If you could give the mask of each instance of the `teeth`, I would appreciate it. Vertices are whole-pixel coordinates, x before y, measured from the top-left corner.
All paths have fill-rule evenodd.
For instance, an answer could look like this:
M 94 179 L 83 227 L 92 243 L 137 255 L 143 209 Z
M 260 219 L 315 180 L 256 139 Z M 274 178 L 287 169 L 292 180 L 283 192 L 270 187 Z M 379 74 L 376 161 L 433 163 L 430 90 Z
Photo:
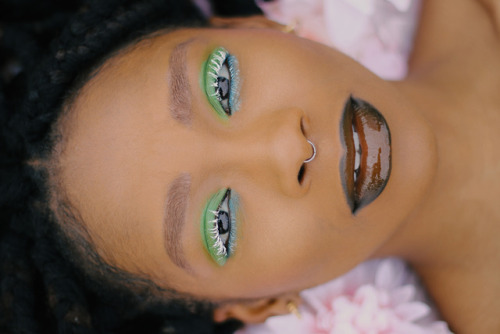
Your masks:
M 356 150 L 354 166 L 354 180 L 356 183 L 357 177 L 357 176 L 359 173 L 360 164 L 361 158 L 361 150 L 358 133 L 356 131 L 354 127 L 353 128 L 353 135 L 354 145 Z

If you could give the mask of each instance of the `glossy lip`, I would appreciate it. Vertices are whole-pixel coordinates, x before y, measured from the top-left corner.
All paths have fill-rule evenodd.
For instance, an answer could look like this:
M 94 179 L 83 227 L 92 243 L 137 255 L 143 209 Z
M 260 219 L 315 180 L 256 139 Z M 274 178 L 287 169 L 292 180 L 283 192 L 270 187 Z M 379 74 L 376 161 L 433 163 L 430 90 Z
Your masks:
M 374 201 L 383 191 L 389 179 L 391 170 L 391 139 L 389 127 L 383 116 L 374 107 L 364 100 L 350 96 L 345 105 L 340 126 L 340 136 L 345 150 L 345 154 L 340 163 L 341 179 L 348 205 L 354 215 L 362 208 Z M 356 149 L 353 136 L 354 129 L 358 134 L 361 153 L 359 172 L 355 181 L 354 177 Z

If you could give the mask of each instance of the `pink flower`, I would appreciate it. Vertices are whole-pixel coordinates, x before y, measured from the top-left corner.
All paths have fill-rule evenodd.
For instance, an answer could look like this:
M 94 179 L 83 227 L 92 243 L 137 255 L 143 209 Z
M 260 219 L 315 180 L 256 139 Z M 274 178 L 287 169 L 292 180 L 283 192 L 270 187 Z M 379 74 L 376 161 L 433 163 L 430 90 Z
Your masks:
M 269 2 L 265 2 L 261 0 L 256 0 L 257 3 L 263 11 L 267 18 L 286 25 L 293 25 L 297 34 L 302 37 L 324 43 L 328 41 L 328 35 L 325 29 L 326 23 L 325 23 L 323 0 L 312 0 L 308 1 L 300 0 L 277 0 Z
M 414 273 L 407 267 L 403 261 L 396 259 L 386 259 L 367 262 L 362 264 L 343 276 L 320 286 L 302 292 L 303 303 L 299 308 L 303 318 L 299 319 L 292 315 L 279 316 L 269 318 L 264 324 L 255 326 L 248 326 L 237 334 L 270 334 L 274 333 L 301 334 L 307 333 L 316 334 L 451 334 L 445 322 L 437 320 L 436 312 L 420 286 Z
M 356 60 L 381 77 L 388 79 L 402 79 L 407 73 L 407 60 L 413 44 L 413 38 L 416 28 L 420 4 L 420 0 L 275 0 L 271 2 L 256 0 L 267 17 L 283 24 L 290 24 L 295 26 L 295 31 L 299 36 L 317 41 L 336 48 Z

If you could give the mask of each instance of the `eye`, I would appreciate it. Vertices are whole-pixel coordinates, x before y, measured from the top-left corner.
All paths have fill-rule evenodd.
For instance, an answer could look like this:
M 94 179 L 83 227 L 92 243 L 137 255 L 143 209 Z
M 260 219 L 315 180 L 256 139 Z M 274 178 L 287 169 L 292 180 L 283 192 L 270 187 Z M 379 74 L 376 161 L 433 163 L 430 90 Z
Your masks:
M 222 266 L 233 253 L 235 245 L 236 233 L 236 223 L 234 215 L 237 208 L 237 195 L 229 188 L 217 192 L 209 201 L 202 216 L 201 229 L 202 236 L 205 246 L 213 260 L 217 263 Z
M 231 214 L 228 203 L 230 194 L 230 190 L 227 190 L 225 196 L 216 211 L 212 211 L 214 218 L 211 222 L 213 224 L 212 235 L 213 239 L 216 239 L 217 243 L 217 249 L 219 255 L 227 255 L 229 246 L 228 243 L 231 229 L 231 225 L 230 216 Z
M 205 70 L 205 91 L 209 101 L 219 116 L 227 120 L 234 112 L 238 110 L 239 104 L 239 75 L 238 62 L 236 58 L 223 48 L 219 47 L 211 53 L 206 63 Z
M 231 115 L 232 113 L 229 105 L 230 89 L 231 77 L 229 71 L 227 59 L 222 65 L 218 76 L 215 85 L 215 93 L 217 98 L 221 104 L 226 114 Z

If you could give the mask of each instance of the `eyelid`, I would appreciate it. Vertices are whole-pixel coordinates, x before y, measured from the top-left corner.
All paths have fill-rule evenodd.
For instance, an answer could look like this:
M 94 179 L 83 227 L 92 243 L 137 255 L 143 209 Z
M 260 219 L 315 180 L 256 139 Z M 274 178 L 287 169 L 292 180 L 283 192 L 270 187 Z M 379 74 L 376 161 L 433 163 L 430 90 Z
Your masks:
M 216 83 L 223 65 L 228 67 L 230 79 L 229 94 L 229 99 L 228 103 L 231 114 L 239 109 L 239 87 L 240 83 L 239 78 L 239 66 L 236 57 L 230 54 L 227 50 L 222 47 L 216 47 L 210 54 L 202 67 L 202 89 L 205 93 L 209 102 L 212 106 L 216 113 L 222 120 L 227 121 L 229 116 L 219 100 L 216 90 L 217 85 Z
M 225 264 L 226 260 L 224 256 L 217 255 L 214 243 L 214 241 L 211 236 L 211 221 L 210 217 L 214 217 L 212 211 L 218 210 L 217 209 L 225 195 L 227 189 L 220 190 L 210 197 L 205 206 L 201 217 L 200 226 L 200 231 L 203 243 L 206 249 L 211 257 L 215 262 L 221 266 Z
M 233 254 L 236 246 L 237 228 L 236 216 L 239 209 L 239 197 L 235 191 L 229 188 L 225 188 L 218 191 L 209 198 L 205 206 L 201 216 L 200 227 L 201 238 L 205 248 L 211 257 L 219 266 L 223 266 L 226 262 Z M 214 223 L 215 213 L 226 199 L 228 201 L 229 215 L 229 233 L 226 245 L 221 245 L 221 235 L 218 230 L 217 223 Z M 224 250 L 224 254 L 220 252 L 222 246 Z

